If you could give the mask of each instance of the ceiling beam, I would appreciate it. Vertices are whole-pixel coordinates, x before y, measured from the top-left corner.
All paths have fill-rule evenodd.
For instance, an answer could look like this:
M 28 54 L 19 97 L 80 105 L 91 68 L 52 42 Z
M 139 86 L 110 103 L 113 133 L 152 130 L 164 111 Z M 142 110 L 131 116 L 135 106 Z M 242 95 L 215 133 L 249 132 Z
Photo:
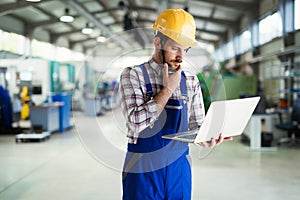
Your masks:
M 232 28 L 233 27 L 236 25 L 236 22 L 231 20 L 217 19 L 216 19 L 212 17 L 206 17 L 194 15 L 192 16 L 196 19 L 197 19 L 210 22 L 220 24 L 226 27 Z M 142 10 L 146 9 L 146 10 L 155 12 L 156 11 L 155 9 L 151 9 L 146 7 L 136 7 L 140 10 Z M 149 19 L 145 20 L 146 19 L 137 19 L 138 23 L 140 21 L 146 22 L 153 23 L 155 22 Z
M 114 7 L 112 8 L 108 8 L 104 10 L 91 12 L 91 14 L 95 15 L 104 13 L 111 12 L 119 11 L 121 9 L 118 7 Z M 156 12 L 156 9 L 148 7 L 138 6 L 133 6 L 132 8 L 137 11 L 145 11 L 152 12 Z
M 197 37 L 196 39 L 197 41 L 201 41 L 213 44 L 215 46 L 218 42 L 218 40 L 212 40 L 201 38 L 202 37 Z
M 216 10 L 216 7 L 215 4 L 211 10 L 211 14 L 210 12 L 209 18 L 213 18 L 214 14 Z M 206 20 L 204 23 L 204 27 L 206 27 L 208 22 Z
M 220 36 L 218 37 L 223 37 L 225 33 L 226 32 L 212 31 L 204 29 L 201 29 L 197 28 L 196 31 L 209 33 L 210 34 Z M 152 20 L 148 19 L 139 19 L 138 22 L 145 23 L 153 24 L 154 22 Z M 120 24 L 122 22 L 117 22 L 113 23 L 107 24 L 107 26 L 111 26 L 116 24 Z
M 49 19 L 55 21 L 55 18 L 57 22 L 60 22 L 58 18 L 58 17 L 47 11 L 46 11 L 43 9 L 37 6 L 34 6 L 34 8 L 47 15 L 51 18 Z M 77 29 L 70 23 L 64 23 L 65 25 L 69 27 L 73 30 Z M 36 28 L 39 26 L 35 26 Z
M 76 46 L 74 45 L 80 43 L 84 43 L 84 42 L 92 40 L 96 41 L 96 38 L 92 38 L 90 37 L 85 39 L 79 40 L 72 40 L 69 42 L 71 47 L 72 47 Z
M 140 6 L 135 6 L 132 8 L 138 11 L 145 11 L 152 12 L 156 13 L 157 11 L 158 10 L 150 7 Z
M 27 37 L 32 38 L 33 34 L 33 29 L 34 31 L 32 24 L 23 18 L 18 16 L 13 13 L 11 13 L 7 15 L 10 16 L 15 19 L 22 23 L 24 26 L 23 32 L 21 34 Z
M 41 27 L 57 23 L 61 23 L 58 18 L 54 17 L 50 17 L 50 19 L 48 20 L 46 20 L 38 22 L 32 23 L 32 26 L 35 28 L 41 28 Z
M 215 35 L 219 37 L 224 37 L 225 33 L 226 34 L 225 32 L 213 31 L 208 30 L 204 29 L 201 29 L 197 28 L 196 31 L 200 32 L 204 32 L 210 34 Z M 148 19 L 139 19 L 138 22 L 145 23 L 153 24 L 153 21 Z M 123 22 L 118 21 L 113 23 L 107 24 L 107 26 L 112 26 L 117 24 L 121 24 Z
M 233 1 L 229 1 L 211 0 L 199 0 L 197 1 L 208 3 L 214 4 L 216 6 L 220 6 L 229 8 L 235 10 L 237 12 L 242 13 L 249 12 L 253 12 L 253 10 L 256 6 L 257 5 L 257 1 L 253 2 L 238 1 L 239 0 Z
M 106 26 L 102 23 L 90 13 L 75 0 L 65 0 L 66 3 L 74 8 L 77 12 L 83 16 L 89 21 L 93 23 L 96 27 L 105 32 L 117 43 L 123 48 L 126 49 L 130 49 L 130 44 L 121 37 L 119 37 Z
M 203 29 L 196 29 L 196 30 L 198 33 L 197 35 L 199 35 L 199 33 L 207 33 L 208 34 L 214 35 L 218 37 L 218 40 L 220 40 L 224 41 L 226 37 L 227 33 L 226 35 L 226 32 L 221 32 L 211 31 Z
M 77 33 L 81 31 L 81 29 L 75 29 L 77 30 L 65 31 L 67 32 L 55 33 L 53 32 L 51 33 L 57 37 L 60 37 L 69 35 L 75 33 Z
M 204 29 L 196 29 L 196 31 L 202 33 L 200 32 L 205 33 L 206 33 L 218 36 L 218 37 L 222 37 L 227 33 L 224 32 L 212 31 Z
M 234 21 L 227 20 L 221 19 L 216 19 L 211 17 L 195 16 L 194 14 L 194 19 L 197 20 L 207 21 L 210 22 L 222 25 L 228 28 L 234 28 L 236 26 L 236 22 Z
M 43 2 L 38 2 L 32 3 L 34 2 L 21 1 L 17 0 L 17 2 L 13 3 L 2 4 L 0 7 L 0 16 L 6 15 L 16 10 L 17 9 L 19 9 L 30 6 L 40 3 L 41 3 Z
M 196 31 L 204 33 L 206 33 L 210 34 L 215 35 L 221 38 L 225 38 L 226 34 L 225 32 L 211 31 L 204 29 L 196 29 Z M 77 33 L 81 31 L 81 29 L 74 29 L 74 30 L 58 33 L 52 33 L 54 32 L 50 33 L 57 38 L 64 36 L 66 36 L 72 34 Z M 118 24 L 122 24 L 123 22 L 118 21 L 120 22 L 116 22 L 105 25 L 108 26 L 112 26 Z M 141 19 L 138 21 L 143 22 L 147 22 L 154 23 L 151 20 L 145 19 Z M 82 41 L 71 41 L 76 43 L 80 42 L 79 43 Z
M 112 8 L 108 8 L 104 9 L 105 10 L 91 12 L 91 14 L 95 15 L 100 14 L 106 13 L 109 12 L 111 12 L 109 13 L 114 12 L 120 10 L 120 8 L 116 7 Z
M 60 22 L 58 18 L 56 17 L 51 17 L 50 20 L 47 20 L 40 22 L 33 23 L 33 26 L 36 27 L 41 26 L 45 26 L 50 25 L 55 23 Z M 110 9 L 99 11 L 90 12 L 91 14 L 95 16 L 95 15 L 109 12 L 110 11 L 115 11 L 120 9 L 118 8 L 112 8 Z M 73 19 L 79 18 L 82 16 L 80 15 L 71 15 L 75 18 Z

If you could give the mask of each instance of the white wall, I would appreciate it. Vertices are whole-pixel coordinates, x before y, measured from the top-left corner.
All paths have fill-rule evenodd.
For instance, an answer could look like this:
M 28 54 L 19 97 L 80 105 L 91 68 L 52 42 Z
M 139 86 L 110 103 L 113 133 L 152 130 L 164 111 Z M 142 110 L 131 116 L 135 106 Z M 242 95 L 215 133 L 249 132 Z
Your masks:
M 277 52 L 282 49 L 283 49 L 284 45 L 283 43 L 283 39 L 281 38 L 279 39 L 273 39 L 272 41 L 265 44 L 261 46 L 260 47 L 260 54 L 263 55 L 264 55 L 272 53 Z
M 300 31 L 298 31 L 297 33 L 296 31 L 295 37 L 295 41 L 296 45 L 300 45 Z

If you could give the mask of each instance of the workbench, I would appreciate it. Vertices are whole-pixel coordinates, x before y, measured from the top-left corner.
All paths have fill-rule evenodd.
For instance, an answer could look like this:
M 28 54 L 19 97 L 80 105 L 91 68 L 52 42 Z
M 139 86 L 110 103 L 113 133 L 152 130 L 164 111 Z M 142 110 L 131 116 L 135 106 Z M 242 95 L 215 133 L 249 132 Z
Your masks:
M 64 105 L 63 104 L 62 102 L 55 102 L 48 104 L 49 103 L 30 107 L 30 117 L 31 125 L 33 129 L 38 129 L 36 128 L 43 130 L 43 131 L 54 132 L 59 130 L 59 108 Z

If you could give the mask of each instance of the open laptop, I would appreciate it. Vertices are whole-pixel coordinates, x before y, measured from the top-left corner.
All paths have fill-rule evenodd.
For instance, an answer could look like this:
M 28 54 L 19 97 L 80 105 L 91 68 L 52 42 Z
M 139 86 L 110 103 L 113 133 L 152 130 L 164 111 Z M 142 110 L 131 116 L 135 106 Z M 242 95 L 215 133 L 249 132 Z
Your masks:
M 178 140 L 183 142 L 196 143 L 203 142 L 212 140 L 210 138 L 218 139 L 220 132 L 225 137 L 236 136 L 242 134 L 248 122 L 260 99 L 260 97 L 252 97 L 248 98 L 236 99 L 232 100 L 216 101 L 212 102 L 208 110 L 202 125 L 201 125 L 200 129 L 184 132 L 167 135 L 162 136 L 162 138 L 167 139 Z

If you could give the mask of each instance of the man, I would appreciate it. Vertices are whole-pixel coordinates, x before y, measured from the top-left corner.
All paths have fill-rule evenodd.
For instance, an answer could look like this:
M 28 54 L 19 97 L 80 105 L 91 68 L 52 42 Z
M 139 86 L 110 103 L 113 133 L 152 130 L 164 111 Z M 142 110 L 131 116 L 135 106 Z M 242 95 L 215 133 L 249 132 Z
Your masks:
M 169 9 L 162 12 L 153 25 L 153 29 L 157 31 L 153 41 L 155 49 L 152 59 L 138 66 L 128 67 L 122 72 L 120 80 L 120 96 L 122 109 L 127 123 L 129 142 L 123 172 L 123 200 L 153 199 L 186 200 L 191 199 L 191 172 L 188 154 L 189 149 L 187 143 L 162 139 L 162 135 L 195 129 L 200 127 L 203 121 L 205 114 L 203 99 L 199 82 L 195 75 L 187 71 L 183 71 L 181 64 L 184 56 L 190 47 L 198 45 L 195 39 L 195 23 L 193 17 L 188 13 L 181 9 Z M 212 147 L 222 142 L 224 138 L 220 135 L 218 139 L 198 144 L 207 147 Z

